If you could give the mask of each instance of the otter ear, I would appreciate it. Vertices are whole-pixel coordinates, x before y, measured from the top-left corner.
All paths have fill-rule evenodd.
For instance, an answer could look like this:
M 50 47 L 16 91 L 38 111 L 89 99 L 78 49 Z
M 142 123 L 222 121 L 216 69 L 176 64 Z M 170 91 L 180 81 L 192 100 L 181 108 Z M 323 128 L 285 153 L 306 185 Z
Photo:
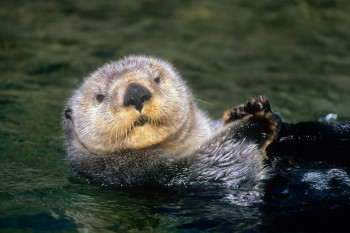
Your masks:
M 67 108 L 66 110 L 65 108 L 64 115 L 66 119 L 68 119 L 72 120 L 71 113 L 72 115 L 72 109 L 71 108 Z

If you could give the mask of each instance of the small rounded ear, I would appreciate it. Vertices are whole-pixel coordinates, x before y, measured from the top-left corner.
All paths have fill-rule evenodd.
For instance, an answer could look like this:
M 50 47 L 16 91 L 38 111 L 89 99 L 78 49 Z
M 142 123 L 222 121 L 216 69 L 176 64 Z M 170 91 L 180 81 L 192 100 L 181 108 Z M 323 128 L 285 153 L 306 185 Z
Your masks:
M 66 119 L 68 119 L 72 120 L 71 113 L 72 115 L 72 109 L 68 108 L 66 110 L 65 108 L 64 115 Z

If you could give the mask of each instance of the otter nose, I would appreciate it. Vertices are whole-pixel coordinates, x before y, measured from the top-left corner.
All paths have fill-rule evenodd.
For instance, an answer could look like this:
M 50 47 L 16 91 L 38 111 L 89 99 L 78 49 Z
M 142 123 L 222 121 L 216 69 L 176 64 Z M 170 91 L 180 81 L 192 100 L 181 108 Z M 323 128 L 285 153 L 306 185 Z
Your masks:
M 150 99 L 152 95 L 151 94 L 149 90 L 144 87 L 140 85 L 135 83 L 131 83 L 128 87 L 125 94 L 124 99 L 124 106 L 129 106 L 133 107 L 137 110 L 141 112 L 142 109 L 145 102 Z

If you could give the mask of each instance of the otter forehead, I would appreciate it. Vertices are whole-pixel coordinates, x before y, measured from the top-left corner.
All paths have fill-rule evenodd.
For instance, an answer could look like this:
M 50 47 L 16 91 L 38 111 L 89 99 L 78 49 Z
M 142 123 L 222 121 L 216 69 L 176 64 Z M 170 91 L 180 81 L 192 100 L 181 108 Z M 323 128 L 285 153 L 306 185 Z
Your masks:
M 128 74 L 139 74 L 136 77 L 159 75 L 163 74 L 168 75 L 174 77 L 179 77 L 174 69 L 170 64 L 164 61 L 153 58 L 133 56 L 131 56 L 121 60 L 107 64 L 100 68 L 94 73 L 91 76 L 91 78 L 100 79 L 102 77 L 112 81 L 116 79 L 124 77 Z
M 118 61 L 109 63 L 100 68 L 88 77 L 76 94 L 84 96 L 94 94 L 109 95 L 106 97 L 119 97 L 120 100 L 123 97 L 128 86 L 132 83 L 136 83 L 149 89 L 152 93 L 155 91 L 161 91 L 158 84 L 154 83 L 162 79 L 162 82 L 161 88 L 169 93 L 173 92 L 182 93 L 181 95 L 188 96 L 192 94 L 173 66 L 166 62 L 158 59 L 145 57 L 139 57 L 131 56 Z

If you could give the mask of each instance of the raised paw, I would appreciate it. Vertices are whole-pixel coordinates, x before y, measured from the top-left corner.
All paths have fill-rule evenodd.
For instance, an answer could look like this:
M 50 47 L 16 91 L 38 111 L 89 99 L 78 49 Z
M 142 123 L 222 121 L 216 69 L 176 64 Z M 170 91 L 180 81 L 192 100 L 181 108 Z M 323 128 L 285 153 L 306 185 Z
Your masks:
M 237 106 L 231 110 L 229 110 L 225 111 L 224 116 L 223 114 L 224 124 L 227 124 L 233 121 L 241 119 L 248 116 L 255 115 L 259 115 L 264 114 L 271 113 L 271 110 L 269 101 L 267 97 L 265 96 L 261 96 L 257 99 L 253 99 L 249 100 L 246 104 Z

